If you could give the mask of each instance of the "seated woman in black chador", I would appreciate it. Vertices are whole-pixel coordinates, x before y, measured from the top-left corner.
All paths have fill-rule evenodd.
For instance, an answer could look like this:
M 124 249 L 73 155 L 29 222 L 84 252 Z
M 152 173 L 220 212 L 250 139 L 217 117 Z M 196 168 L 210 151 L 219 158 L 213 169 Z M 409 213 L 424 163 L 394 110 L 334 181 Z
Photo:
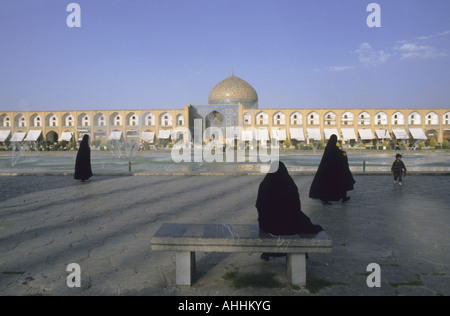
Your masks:
M 301 211 L 301 205 L 300 198 L 297 186 L 289 174 L 285 164 L 281 162 L 272 163 L 271 172 L 279 163 L 277 172 L 268 173 L 260 184 L 258 194 L 256 205 L 259 217 L 259 227 L 263 232 L 275 235 L 291 235 L 305 233 L 317 234 L 324 229 L 321 226 L 312 224 L 311 219 Z M 263 254 L 260 259 L 268 260 L 270 256 L 278 256 L 275 254 Z
M 309 197 L 315 199 L 320 199 L 325 204 L 331 204 L 327 201 L 337 201 L 342 200 L 343 204 L 351 198 L 347 196 L 347 191 L 353 190 L 355 181 L 349 168 L 348 161 L 346 154 L 337 147 L 337 135 L 332 135 L 329 140 L 320 163 L 316 174 L 313 180 L 310 190 Z
M 79 180 L 85 181 L 89 181 L 90 177 L 92 177 L 91 161 L 91 157 L 89 143 L 89 135 L 85 134 L 81 142 L 76 159 L 74 179 Z

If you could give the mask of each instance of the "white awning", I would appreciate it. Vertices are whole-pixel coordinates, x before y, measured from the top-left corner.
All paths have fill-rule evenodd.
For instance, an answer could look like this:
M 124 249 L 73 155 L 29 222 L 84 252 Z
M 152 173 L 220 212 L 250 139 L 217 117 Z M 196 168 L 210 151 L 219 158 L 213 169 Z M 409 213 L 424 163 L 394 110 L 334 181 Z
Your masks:
M 389 133 L 388 130 L 375 130 L 375 134 L 376 133 L 378 139 L 389 139 L 391 138 Z
M 342 135 L 344 140 L 348 141 L 349 140 L 357 140 L 356 133 L 355 135 L 355 130 L 352 128 L 343 128 L 341 129 Z
M 278 129 L 274 128 L 273 130 L 272 128 L 272 138 L 277 139 L 279 141 L 285 141 L 287 138 L 286 130 L 284 129 Z
M 20 142 L 24 140 L 26 133 L 24 132 L 15 132 L 12 137 L 10 141 L 13 142 Z
M 326 140 L 330 139 L 330 138 L 333 134 L 337 136 L 338 139 L 340 139 L 337 129 L 324 129 L 325 139 Z
M 265 129 L 255 129 L 255 137 L 257 141 L 268 141 L 269 139 L 269 133 L 268 129 L 264 128 Z
M 397 140 L 398 139 L 409 139 L 408 133 L 403 129 L 393 129 L 393 132 Z
M 253 131 L 251 130 L 243 130 L 241 136 L 242 141 L 252 141 L 253 139 Z
M 322 138 L 321 134 L 320 129 L 307 129 L 307 135 L 308 139 L 317 140 L 321 140 Z
M 411 134 L 413 139 L 420 140 L 426 140 L 427 138 L 427 137 L 424 132 L 421 128 L 410 128 L 409 130 Z
M 302 128 L 290 128 L 290 131 L 291 139 L 295 139 L 299 141 L 305 141 L 305 139 L 304 132 Z
M 153 143 L 154 142 L 155 132 L 142 132 L 141 139 L 141 141 L 147 141 L 151 143 Z
M 37 141 L 41 135 L 42 133 L 42 131 L 40 130 L 30 130 L 27 135 L 24 141 Z
M 2 142 L 6 141 L 9 137 L 11 133 L 9 130 L 1 130 L 0 133 L 0 142 Z
M 122 138 L 122 132 L 120 131 L 115 131 L 111 132 L 111 133 L 108 139 L 109 140 L 115 140 L 120 141 Z
M 172 135 L 172 130 L 160 130 L 158 136 L 159 139 L 169 139 Z
M 58 140 L 59 142 L 64 141 L 70 142 L 72 140 L 73 132 L 63 132 L 61 136 Z M 29 135 L 30 134 L 28 134 L 27 139 Z M 36 139 L 37 141 L 37 138 Z
M 375 138 L 371 130 L 369 129 L 358 129 L 358 132 L 362 140 L 373 140 Z

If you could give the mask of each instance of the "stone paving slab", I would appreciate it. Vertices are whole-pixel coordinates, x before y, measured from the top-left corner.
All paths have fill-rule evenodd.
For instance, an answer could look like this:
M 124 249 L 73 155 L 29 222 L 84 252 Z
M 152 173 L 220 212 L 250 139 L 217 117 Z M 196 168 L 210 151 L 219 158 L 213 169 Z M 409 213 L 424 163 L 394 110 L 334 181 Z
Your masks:
M 332 254 L 311 254 L 307 262 L 307 280 L 329 280 L 329 285 L 314 293 L 309 289 L 290 286 L 287 278 L 284 259 L 279 258 L 266 262 L 259 259 L 259 254 L 235 253 L 197 253 L 197 278 L 193 287 L 178 287 L 175 283 L 175 253 L 150 251 L 150 239 L 163 222 L 182 223 L 208 223 L 251 224 L 258 223 L 255 203 L 259 184 L 264 176 L 145 176 L 123 177 L 106 176 L 96 177 L 89 183 L 77 182 L 69 176 L 0 176 L 0 295 L 270 295 L 450 295 L 450 197 L 448 193 L 450 176 L 408 176 L 402 187 L 393 185 L 389 175 L 355 175 L 357 183 L 347 204 L 335 203 L 327 207 L 307 197 L 313 175 L 295 175 L 294 179 L 299 187 L 303 211 L 316 223 L 322 225 L 332 239 L 334 247 Z M 257 273 L 272 272 L 282 285 L 277 288 L 235 288 L 223 278 L 226 272 Z M 378 263 L 381 268 L 381 288 L 369 288 L 366 282 L 368 275 L 366 269 L 369 263 Z M 67 287 L 67 266 L 71 263 L 78 263 L 81 269 L 81 288 Z

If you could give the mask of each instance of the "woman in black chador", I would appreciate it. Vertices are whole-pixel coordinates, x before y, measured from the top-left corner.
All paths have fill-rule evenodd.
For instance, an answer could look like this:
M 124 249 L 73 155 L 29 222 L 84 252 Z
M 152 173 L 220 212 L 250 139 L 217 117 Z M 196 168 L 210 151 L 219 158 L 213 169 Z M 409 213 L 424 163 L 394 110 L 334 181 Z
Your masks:
M 309 197 L 315 199 L 320 199 L 325 204 L 331 204 L 327 201 L 337 201 L 342 200 L 343 204 L 351 198 L 346 195 L 348 191 L 353 190 L 355 181 L 349 168 L 348 161 L 346 154 L 337 147 L 337 135 L 332 135 L 329 140 L 320 163 L 316 174 L 313 180 L 310 190 Z
M 297 186 L 289 174 L 285 165 L 281 162 L 275 162 L 272 166 L 272 170 L 279 163 L 278 170 L 273 173 L 268 173 L 260 184 L 258 194 L 256 205 L 259 217 L 259 228 L 264 232 L 276 235 L 291 235 L 305 233 L 317 233 L 323 230 L 321 226 L 312 224 L 309 218 L 301 210 L 301 205 L 300 198 Z
M 278 166 L 277 172 L 268 173 L 260 184 L 256 204 L 259 217 L 259 227 L 263 232 L 275 235 L 291 235 L 305 233 L 316 234 L 323 230 L 321 226 L 313 224 L 308 216 L 301 211 L 301 205 L 300 198 L 297 186 L 289 174 L 285 165 L 280 161 L 272 164 L 271 172 Z M 264 253 L 260 258 L 264 260 L 269 260 L 270 256 L 276 257 L 284 255 Z
M 85 134 L 81 142 L 76 159 L 75 172 L 74 179 L 79 180 L 85 181 L 89 181 L 89 179 L 92 175 L 91 163 L 91 159 L 89 143 L 89 135 Z

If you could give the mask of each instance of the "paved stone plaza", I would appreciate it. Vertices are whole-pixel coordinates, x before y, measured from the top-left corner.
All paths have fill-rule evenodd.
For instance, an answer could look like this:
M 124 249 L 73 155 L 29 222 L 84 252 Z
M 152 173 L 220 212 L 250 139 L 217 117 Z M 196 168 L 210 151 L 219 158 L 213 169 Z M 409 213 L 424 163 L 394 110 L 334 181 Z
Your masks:
M 286 274 L 285 259 L 279 258 L 266 262 L 259 259 L 260 254 L 219 253 L 197 254 L 197 279 L 193 287 L 179 287 L 175 285 L 175 252 L 151 252 L 150 239 L 163 222 L 248 224 L 257 223 L 257 212 L 254 205 L 262 176 L 152 176 L 94 177 L 91 183 L 76 182 L 69 176 L 2 176 L 0 180 L 0 295 L 312 295 L 308 289 L 290 286 Z M 407 176 L 402 187 L 394 186 L 390 175 L 355 175 L 357 183 L 348 203 L 326 206 L 307 197 L 313 175 L 293 176 L 299 188 L 303 211 L 316 223 L 322 225 L 333 240 L 333 254 L 311 254 L 307 262 L 307 278 L 313 280 L 328 280 L 329 284 L 314 295 L 450 295 L 450 213 L 449 176 Z M 249 288 L 236 289 L 222 276 L 231 271 L 259 273 L 274 272 L 281 286 L 276 288 Z M 381 268 L 381 288 L 369 288 L 366 283 L 369 273 L 365 270 L 370 263 L 378 263 Z M 78 263 L 81 269 L 81 288 L 67 287 L 67 266 L 71 263 Z

